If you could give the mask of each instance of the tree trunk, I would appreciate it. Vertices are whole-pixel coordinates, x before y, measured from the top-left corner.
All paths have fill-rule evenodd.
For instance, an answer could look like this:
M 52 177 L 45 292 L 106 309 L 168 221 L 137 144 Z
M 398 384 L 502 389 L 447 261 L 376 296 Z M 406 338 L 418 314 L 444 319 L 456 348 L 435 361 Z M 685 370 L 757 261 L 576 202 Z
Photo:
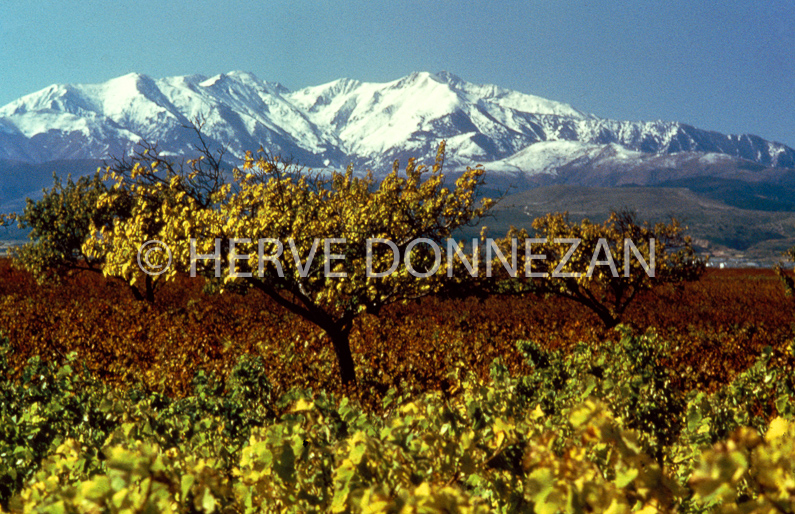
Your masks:
M 146 293 L 146 301 L 151 304 L 155 303 L 154 302 L 154 284 L 151 276 L 147 275 L 145 279 Z
M 282 295 L 270 285 L 260 280 L 256 280 L 249 277 L 249 282 L 282 307 L 321 328 L 332 341 L 340 369 L 340 375 L 343 384 L 356 383 L 356 373 L 349 342 L 350 333 L 352 329 L 354 316 L 350 315 L 341 319 L 334 318 L 315 305 L 307 298 L 296 292 L 297 300 L 291 300 Z
M 611 329 L 618 325 L 620 321 L 620 313 L 614 314 L 610 309 L 599 303 L 594 302 L 583 303 L 596 314 L 602 322 L 606 329 Z
M 356 374 L 349 341 L 350 329 L 345 330 L 336 329 L 326 329 L 327 335 L 331 338 L 338 361 L 340 369 L 340 374 L 343 384 L 356 383 Z
M 136 301 L 142 302 L 145 301 L 150 304 L 154 304 L 154 285 L 150 276 L 147 275 L 144 280 L 143 293 L 137 286 L 128 283 L 122 279 L 122 280 L 128 287 L 132 293 Z
M 611 329 L 618 325 L 620 319 L 612 315 L 609 311 L 605 310 L 596 311 L 596 312 L 600 319 L 603 323 L 606 329 Z

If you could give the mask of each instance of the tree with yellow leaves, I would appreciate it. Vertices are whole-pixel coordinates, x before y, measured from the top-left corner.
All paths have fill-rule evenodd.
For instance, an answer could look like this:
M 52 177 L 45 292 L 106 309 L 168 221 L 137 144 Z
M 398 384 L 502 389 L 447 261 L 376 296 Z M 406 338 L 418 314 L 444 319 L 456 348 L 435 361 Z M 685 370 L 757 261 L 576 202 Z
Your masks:
M 212 150 L 202 131 L 203 121 L 199 119 L 184 127 L 195 132 L 197 144 L 193 147 L 199 156 L 193 160 L 176 162 L 162 155 L 157 145 L 146 141 L 141 141 L 131 156 L 116 158 L 105 168 L 104 178 L 115 185 L 93 201 L 96 211 L 124 212 L 124 216 L 115 216 L 115 223 L 95 224 L 90 236 L 83 239 L 82 252 L 88 260 L 101 261 L 104 275 L 120 278 L 130 285 L 136 299 L 154 303 L 156 289 L 165 282 L 158 279 L 157 266 L 162 264 L 164 246 L 156 244 L 143 246 L 151 241 L 166 222 L 161 213 L 178 204 L 181 198 L 186 197 L 201 209 L 210 208 L 227 186 L 229 175 L 223 167 L 224 147 Z M 126 234 L 110 236 L 115 228 L 122 227 Z M 133 248 L 128 243 L 132 240 L 140 241 L 143 247 Z M 123 245 L 114 249 L 116 243 Z
M 115 218 L 124 217 L 129 208 L 129 202 L 119 201 L 112 206 L 97 207 L 97 200 L 108 191 L 98 172 L 92 175 L 80 177 L 76 181 L 69 175 L 64 183 L 54 174 L 52 188 L 43 190 L 42 198 L 35 200 L 28 198 L 23 212 L 4 216 L 6 223 L 16 222 L 20 229 L 30 229 L 30 242 L 14 250 L 14 263 L 32 274 L 38 282 L 57 281 L 74 272 L 87 271 L 100 272 L 104 256 L 97 253 L 90 258 L 82 252 L 82 246 L 93 227 L 110 226 Z
M 442 170 L 445 147 L 441 144 L 431 170 L 410 159 L 402 175 L 396 162 L 391 173 L 377 183 L 371 174 L 356 176 L 351 169 L 325 178 L 307 172 L 263 151 L 247 154 L 242 170 L 235 170 L 230 180 L 198 199 L 185 182 L 196 179 L 201 173 L 167 174 L 162 165 L 134 166 L 130 171 L 137 179 L 130 192 L 134 201 L 130 217 L 98 231 L 86 246 L 86 252 L 106 252 L 105 273 L 133 282 L 141 278 L 141 248 L 155 240 L 163 249 L 144 258 L 158 272 L 146 274 L 154 281 L 172 280 L 179 272 L 222 278 L 226 288 L 243 286 L 257 290 L 287 310 L 308 320 L 322 329 L 333 343 L 343 383 L 357 381 L 349 340 L 355 319 L 364 313 L 377 314 L 383 306 L 435 293 L 457 280 L 453 263 L 442 259 L 439 250 L 455 229 L 475 223 L 494 203 L 476 199 L 477 188 L 483 183 L 483 168 L 468 169 L 451 187 L 445 186 Z M 123 178 L 117 176 L 118 188 L 125 187 Z M 112 200 L 112 192 L 99 202 Z
M 99 171 L 92 175 L 80 177 L 76 181 L 69 175 L 64 183 L 54 174 L 52 188 L 43 190 L 42 198 L 35 200 L 28 197 L 23 213 L 0 214 L 0 227 L 16 223 L 20 229 L 30 229 L 30 242 L 14 250 L 14 263 L 32 274 L 38 282 L 57 281 L 71 273 L 85 271 L 102 272 L 111 247 L 110 241 L 98 239 L 94 235 L 100 230 L 108 230 L 116 223 L 126 222 L 131 215 L 133 198 L 138 206 L 145 205 L 153 212 L 172 199 L 166 198 L 164 184 L 177 176 L 184 192 L 206 207 L 210 199 L 225 181 L 221 160 L 224 153 L 223 148 L 213 153 L 201 132 L 202 124 L 198 119 L 194 124 L 185 127 L 195 131 L 197 135 L 199 159 L 186 163 L 174 163 L 162 157 L 156 145 L 142 141 L 131 157 L 114 158 L 103 174 Z M 124 279 L 136 299 L 153 302 L 156 283 L 149 274 L 129 272 L 115 277 Z M 155 230 L 161 222 L 150 215 L 148 232 Z M 115 185 L 110 191 L 105 182 L 110 177 L 115 178 Z
M 640 292 L 665 284 L 677 284 L 698 279 L 705 269 L 705 262 L 696 256 L 690 239 L 679 222 L 674 219 L 669 224 L 659 223 L 653 226 L 638 222 L 633 212 L 615 212 L 602 224 L 594 223 L 586 219 L 578 223 L 570 221 L 567 213 L 552 213 L 534 220 L 535 235 L 531 238 L 525 230 L 510 229 L 507 237 L 497 243 L 503 255 L 516 256 L 512 262 L 495 260 L 493 267 L 529 282 L 531 289 L 538 293 L 563 297 L 578 303 L 595 313 L 608 329 L 618 324 L 627 308 Z

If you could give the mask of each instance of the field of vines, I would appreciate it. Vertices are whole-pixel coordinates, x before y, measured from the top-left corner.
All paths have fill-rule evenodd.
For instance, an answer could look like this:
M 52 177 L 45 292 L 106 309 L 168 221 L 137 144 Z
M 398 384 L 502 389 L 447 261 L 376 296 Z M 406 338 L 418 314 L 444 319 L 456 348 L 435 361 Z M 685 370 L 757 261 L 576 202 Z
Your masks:
M 182 278 L 158 291 L 154 304 L 134 300 L 127 288 L 98 274 L 84 273 L 44 286 L 6 260 L 0 262 L 0 509 L 14 511 L 59 512 L 795 512 L 795 378 L 795 305 L 772 270 L 709 270 L 698 282 L 645 293 L 632 304 L 619 328 L 606 330 L 596 316 L 568 300 L 529 295 L 458 299 L 432 298 L 386 307 L 380 315 L 358 319 L 351 341 L 359 384 L 342 386 L 332 346 L 319 329 L 278 307 L 255 290 L 244 294 L 208 294 L 202 279 Z

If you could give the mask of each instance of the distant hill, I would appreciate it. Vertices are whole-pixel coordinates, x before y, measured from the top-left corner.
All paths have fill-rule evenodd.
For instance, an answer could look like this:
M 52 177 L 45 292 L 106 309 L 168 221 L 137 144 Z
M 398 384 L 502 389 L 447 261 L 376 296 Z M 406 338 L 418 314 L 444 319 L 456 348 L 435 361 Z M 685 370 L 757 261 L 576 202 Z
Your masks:
M 672 215 L 684 223 L 700 251 L 718 257 L 739 257 L 768 264 L 782 259 L 780 253 L 795 245 L 795 212 L 780 212 L 743 209 L 695 193 L 685 188 L 651 187 L 630 187 L 608 188 L 557 185 L 540 187 L 504 197 L 494 210 L 493 217 L 484 221 L 493 236 L 503 235 L 511 225 L 531 230 L 532 220 L 547 213 L 568 211 L 571 219 L 578 220 L 585 218 L 599 222 L 604 221 L 612 210 L 628 209 L 636 212 L 640 218 L 651 222 L 670 221 Z
M 31 163 L 16 161 L 0 160 L 0 212 L 13 212 L 18 211 L 25 206 L 25 198 L 40 198 L 43 189 L 53 187 L 53 173 L 63 180 L 71 174 L 74 178 L 93 173 L 103 164 L 101 160 L 59 160 L 42 163 Z

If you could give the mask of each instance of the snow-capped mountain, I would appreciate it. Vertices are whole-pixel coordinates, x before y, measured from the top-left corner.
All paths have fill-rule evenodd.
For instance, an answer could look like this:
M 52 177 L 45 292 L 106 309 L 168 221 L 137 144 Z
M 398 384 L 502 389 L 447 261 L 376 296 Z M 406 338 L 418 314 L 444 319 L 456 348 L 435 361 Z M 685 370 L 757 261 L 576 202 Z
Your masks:
M 134 73 L 93 85 L 54 85 L 0 107 L 0 159 L 37 163 L 59 159 L 102 159 L 130 152 L 139 140 L 155 141 L 163 151 L 177 155 L 191 155 L 196 135 L 184 126 L 201 116 L 206 121 L 202 130 L 211 143 L 226 145 L 229 155 L 239 158 L 262 145 L 270 152 L 290 156 L 309 167 L 343 167 L 352 162 L 358 169 L 370 168 L 377 172 L 388 171 L 396 158 L 404 162 L 409 156 L 432 158 L 440 140 L 447 140 L 447 165 L 453 169 L 481 163 L 497 172 L 528 175 L 556 173 L 579 162 L 608 167 L 652 166 L 679 159 L 708 163 L 741 159 L 772 168 L 795 168 L 795 149 L 750 135 L 725 135 L 674 122 L 632 122 L 603 119 L 561 103 L 491 85 L 474 85 L 446 72 L 437 74 L 416 73 L 389 83 L 367 83 L 346 79 L 293 91 L 240 71 L 208 78 L 196 75 L 155 79 Z
M 129 152 L 140 140 L 156 142 L 163 152 L 190 155 L 195 142 L 193 133 L 184 127 L 199 117 L 205 118 L 204 134 L 217 144 L 225 143 L 236 157 L 262 145 L 278 152 L 293 153 L 297 158 L 338 157 L 334 134 L 322 133 L 305 115 L 282 96 L 285 91 L 281 86 L 261 81 L 251 74 L 235 72 L 210 78 L 194 75 L 155 80 L 144 75 L 130 74 L 97 85 L 55 85 L 17 100 L 0 109 L 0 158 L 37 162 L 59 159 L 100 159 Z

